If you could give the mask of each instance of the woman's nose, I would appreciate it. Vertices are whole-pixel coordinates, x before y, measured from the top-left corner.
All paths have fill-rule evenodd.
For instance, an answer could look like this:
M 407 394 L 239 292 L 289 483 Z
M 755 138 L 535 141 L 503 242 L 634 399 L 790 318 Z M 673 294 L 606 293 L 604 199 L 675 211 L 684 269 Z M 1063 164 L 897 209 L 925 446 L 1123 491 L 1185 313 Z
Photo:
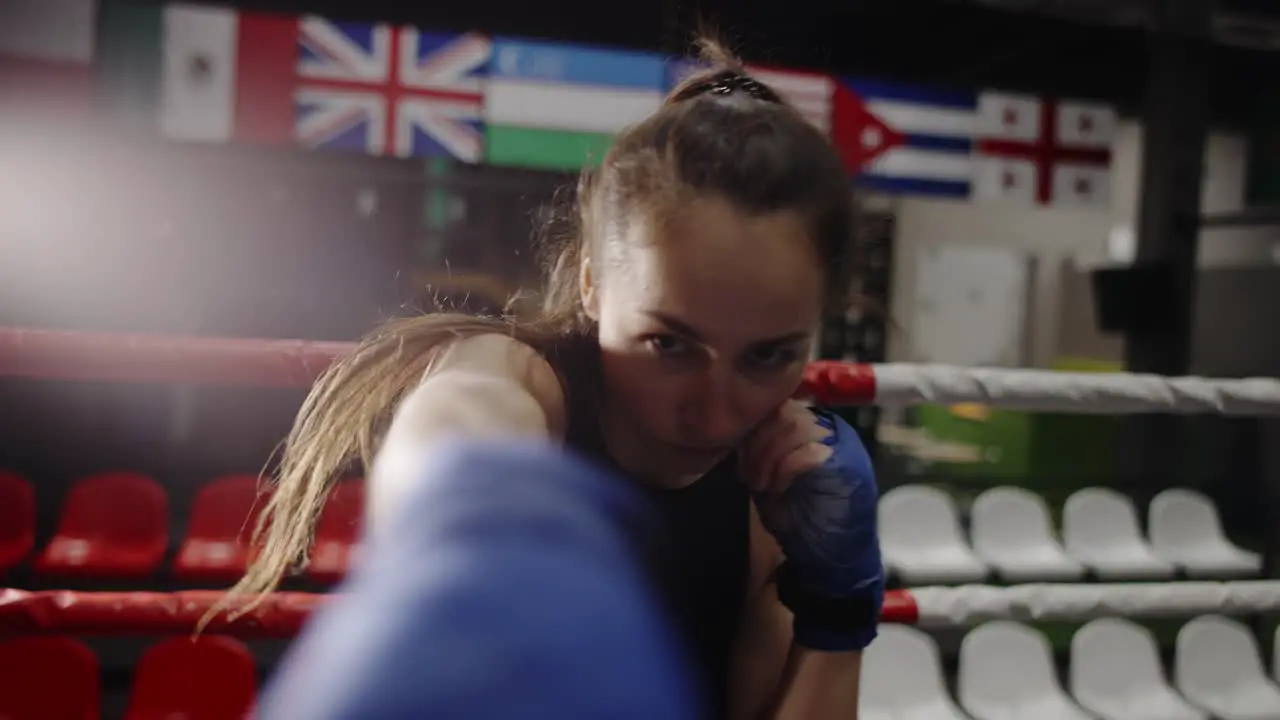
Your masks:
M 734 379 L 731 372 L 712 367 L 703 377 L 697 390 L 693 416 L 695 428 L 690 428 L 697 433 L 697 444 L 710 446 L 727 445 L 737 441 L 742 432 L 741 423 L 734 398 Z

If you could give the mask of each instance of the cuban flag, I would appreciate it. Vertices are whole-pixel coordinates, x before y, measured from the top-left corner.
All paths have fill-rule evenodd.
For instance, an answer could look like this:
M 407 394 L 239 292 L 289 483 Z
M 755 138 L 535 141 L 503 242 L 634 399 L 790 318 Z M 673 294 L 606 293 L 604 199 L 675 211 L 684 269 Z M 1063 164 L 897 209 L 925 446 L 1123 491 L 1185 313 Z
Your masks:
M 384 24 L 334 22 L 310 16 L 298 23 L 297 85 L 294 92 L 294 133 L 300 144 L 310 148 L 344 150 L 401 157 L 420 156 L 449 156 L 468 163 L 479 163 L 483 156 L 483 81 L 490 65 L 491 43 L 487 37 L 472 33 L 457 35 L 426 33 L 410 27 L 397 28 Z
M 970 196 L 973 184 L 978 99 L 975 93 L 942 91 L 859 79 L 842 79 L 835 88 L 832 137 L 848 168 L 860 186 L 889 193 L 965 198 Z
M 750 75 L 770 87 L 780 95 L 808 120 L 826 135 L 830 135 L 832 119 L 832 98 L 836 84 L 831 77 L 823 74 L 751 65 L 746 68 Z

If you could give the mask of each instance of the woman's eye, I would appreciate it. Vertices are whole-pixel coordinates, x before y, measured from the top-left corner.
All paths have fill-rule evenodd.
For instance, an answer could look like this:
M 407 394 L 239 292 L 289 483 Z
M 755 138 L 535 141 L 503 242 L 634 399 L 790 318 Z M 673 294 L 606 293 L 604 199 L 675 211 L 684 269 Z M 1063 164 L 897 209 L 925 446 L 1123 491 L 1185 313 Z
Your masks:
M 761 369 L 778 369 L 788 366 L 796 360 L 797 354 L 792 348 L 778 347 L 763 347 L 754 349 L 749 353 L 747 360 L 753 367 Z
M 664 334 L 648 336 L 645 340 L 648 347 L 656 354 L 662 356 L 678 356 L 688 351 L 688 343 L 681 338 L 674 335 Z

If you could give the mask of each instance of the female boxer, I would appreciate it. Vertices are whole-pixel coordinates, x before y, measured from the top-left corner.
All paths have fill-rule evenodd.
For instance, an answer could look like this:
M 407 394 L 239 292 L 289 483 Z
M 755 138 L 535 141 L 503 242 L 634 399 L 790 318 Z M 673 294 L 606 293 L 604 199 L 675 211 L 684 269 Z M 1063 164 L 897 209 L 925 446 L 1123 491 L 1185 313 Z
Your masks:
M 317 516 L 335 477 L 367 467 L 371 533 L 420 478 L 421 459 L 442 437 L 539 437 L 559 440 L 646 487 L 660 511 L 673 547 L 667 572 L 672 609 L 716 717 L 855 717 L 861 650 L 873 639 L 884 585 L 874 523 L 876 490 L 866 453 L 848 424 L 789 400 L 800 380 L 824 307 L 845 302 L 844 253 L 851 241 L 853 212 L 849 178 L 828 141 L 769 88 L 745 75 L 739 62 L 712 47 L 713 67 L 678 86 L 654 115 L 619 135 L 600 167 L 579 184 L 575 221 L 551 243 L 543 315 L 535 322 L 439 314 L 394 321 L 374 333 L 315 384 L 287 440 L 276 488 L 260 529 L 264 548 L 233 595 L 271 590 L 288 570 L 304 563 Z

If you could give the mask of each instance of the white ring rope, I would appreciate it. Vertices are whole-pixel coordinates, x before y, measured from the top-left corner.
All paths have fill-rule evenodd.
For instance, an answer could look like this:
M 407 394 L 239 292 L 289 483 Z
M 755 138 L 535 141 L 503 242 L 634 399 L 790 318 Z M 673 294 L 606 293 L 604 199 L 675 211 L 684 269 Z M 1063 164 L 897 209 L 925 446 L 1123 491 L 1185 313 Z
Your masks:
M 1062 620 L 1086 620 L 1102 617 L 1191 617 L 1204 614 L 1245 615 L 1280 611 L 1280 580 L 1255 580 L 1227 582 L 1191 582 L 1108 584 L 1028 584 L 1005 587 L 975 585 L 952 587 L 920 587 L 906 591 L 914 600 L 918 614 L 917 625 L 929 627 L 967 626 L 991 620 L 1009 619 L 1027 621 Z
M 1233 380 L 1126 373 L 1088 373 L 996 368 L 971 368 L 942 365 L 889 363 L 874 365 L 877 404 L 891 407 L 928 404 L 976 403 L 1032 411 L 1099 414 L 1167 413 L 1172 414 L 1218 414 L 1228 416 L 1280 417 L 1280 379 L 1256 378 Z

